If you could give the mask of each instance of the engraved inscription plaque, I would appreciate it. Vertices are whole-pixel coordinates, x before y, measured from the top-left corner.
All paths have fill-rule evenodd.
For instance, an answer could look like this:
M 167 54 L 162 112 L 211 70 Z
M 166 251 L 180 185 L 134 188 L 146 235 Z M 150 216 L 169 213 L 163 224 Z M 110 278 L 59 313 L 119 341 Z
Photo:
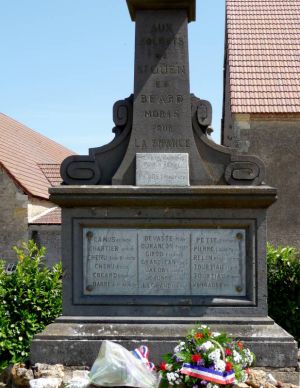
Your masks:
M 136 185 L 153 186 L 157 185 L 180 186 L 189 186 L 189 176 L 188 153 L 137 153 L 136 158 Z
M 83 291 L 84 295 L 198 295 L 229 296 L 246 296 L 246 234 L 244 229 L 173 229 L 83 228 L 83 250 L 84 278 Z

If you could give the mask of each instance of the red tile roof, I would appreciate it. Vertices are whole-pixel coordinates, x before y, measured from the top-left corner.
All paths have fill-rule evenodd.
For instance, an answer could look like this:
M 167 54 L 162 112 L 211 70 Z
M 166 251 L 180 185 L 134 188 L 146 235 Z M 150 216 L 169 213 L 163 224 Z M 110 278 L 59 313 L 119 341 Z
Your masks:
M 64 158 L 74 153 L 61 145 L 38 133 L 5 115 L 0 113 L 0 163 L 23 189 L 28 194 L 34 196 L 47 199 L 49 198 L 48 189 L 53 183 L 53 181 L 57 181 L 57 168 L 52 165 L 60 164 Z M 52 177 L 49 171 L 45 172 L 45 164 L 51 165 L 50 171 L 56 169 L 55 177 Z
M 57 186 L 58 186 L 62 183 L 62 179 L 60 173 L 60 164 L 38 164 L 39 167 L 48 180 L 50 184 L 52 187 Z
M 227 20 L 227 55 L 229 67 L 230 92 L 231 112 L 236 113 L 300 113 L 300 0 L 227 0 L 226 12 Z
M 53 208 L 49 209 L 44 212 L 41 214 L 35 217 L 28 222 L 31 224 L 38 225 L 61 224 L 61 210 L 58 206 Z

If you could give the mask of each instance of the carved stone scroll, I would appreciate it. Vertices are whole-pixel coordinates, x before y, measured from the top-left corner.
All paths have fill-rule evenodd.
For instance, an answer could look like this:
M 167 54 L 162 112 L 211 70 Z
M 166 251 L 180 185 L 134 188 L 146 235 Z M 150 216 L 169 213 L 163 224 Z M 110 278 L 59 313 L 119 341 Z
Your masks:
M 203 133 L 207 133 L 207 128 L 211 125 L 212 121 L 212 107 L 209 101 L 203 100 L 198 98 L 193 94 L 191 94 L 192 116 L 192 123 L 194 119 L 195 120 L 203 132 Z
M 113 118 L 115 126 L 112 130 L 115 134 L 115 138 L 107 145 L 100 147 L 89 149 L 89 155 L 77 156 L 71 156 L 65 159 L 61 166 L 61 174 L 64 184 L 76 185 L 102 185 L 111 184 L 111 179 L 124 157 L 128 144 L 132 127 L 133 95 L 127 98 L 116 102 L 113 108 Z
M 258 158 L 254 156 L 242 155 L 236 155 L 231 158 L 231 162 L 227 166 L 224 173 L 226 182 L 230 185 L 259 185 L 263 181 L 265 174 L 265 167 L 262 161 Z
M 263 182 L 265 174 L 265 168 L 263 162 L 255 156 L 245 155 L 238 154 L 238 150 L 221 146 L 210 140 L 208 136 L 211 130 L 212 111 L 211 104 L 207 101 L 198 98 L 191 93 L 191 119 L 194 139 L 200 156 L 202 161 L 202 165 L 207 172 L 207 179 L 206 184 L 252 185 L 258 185 Z M 61 168 L 61 175 L 65 184 L 90 185 L 108 185 L 112 184 L 112 178 L 119 167 L 125 155 L 128 145 L 132 127 L 133 107 L 133 94 L 129 98 L 115 102 L 113 109 L 113 118 L 115 126 L 112 130 L 115 134 L 114 140 L 107 145 L 89 150 L 89 155 L 81 156 L 70 156 L 63 161 Z
M 87 184 L 91 185 L 96 184 L 101 180 L 101 172 L 100 168 L 97 164 L 94 159 L 89 156 L 70 156 L 64 160 L 61 166 L 61 175 L 63 179 L 64 183 L 76 185 L 81 184 Z

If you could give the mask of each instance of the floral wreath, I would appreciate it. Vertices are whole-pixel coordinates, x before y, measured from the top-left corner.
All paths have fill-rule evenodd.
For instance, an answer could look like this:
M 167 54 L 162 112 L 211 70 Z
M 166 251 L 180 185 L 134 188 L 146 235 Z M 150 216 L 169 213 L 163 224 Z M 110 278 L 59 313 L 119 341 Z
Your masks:
M 175 385 L 183 385 L 187 387 L 200 388 L 217 388 L 222 387 L 247 380 L 248 372 L 248 367 L 255 361 L 255 356 L 249 349 L 244 347 L 243 341 L 234 340 L 225 333 L 216 332 L 212 332 L 208 326 L 201 325 L 197 328 L 192 330 L 187 336 L 185 340 L 180 342 L 174 349 L 173 353 L 169 353 L 163 356 L 164 361 L 159 366 L 162 382 L 162 386 Z

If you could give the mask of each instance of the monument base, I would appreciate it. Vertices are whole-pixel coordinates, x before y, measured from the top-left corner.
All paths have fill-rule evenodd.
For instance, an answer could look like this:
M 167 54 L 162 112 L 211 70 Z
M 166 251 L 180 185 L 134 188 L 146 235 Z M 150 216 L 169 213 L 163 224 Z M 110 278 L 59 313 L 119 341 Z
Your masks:
M 266 210 L 276 199 L 276 190 L 267 186 L 201 186 L 179 187 L 101 186 L 64 186 L 51 189 L 51 200 L 62 208 L 62 238 L 64 242 L 62 252 L 64 272 L 63 293 L 63 315 L 34 338 L 31 348 L 31 361 L 69 365 L 91 365 L 96 358 L 103 340 L 117 341 L 128 349 L 133 349 L 144 343 L 150 347 L 150 359 L 157 363 L 164 353 L 171 351 L 180 339 L 185 337 L 196 323 L 207 323 L 213 330 L 226 332 L 240 339 L 257 355 L 257 365 L 267 367 L 297 367 L 297 345 L 292 337 L 267 316 L 266 216 Z
M 297 366 L 297 344 L 293 337 L 280 327 L 270 318 L 253 317 L 237 318 L 233 317 L 229 318 L 214 317 L 206 318 L 189 318 L 167 317 L 157 318 L 107 317 L 60 317 L 54 323 L 49 325 L 43 332 L 35 336 L 31 346 L 30 360 L 33 364 L 38 362 L 54 364 L 61 363 L 67 366 L 91 366 L 96 358 L 103 340 L 111 340 L 119 343 L 130 351 L 143 344 L 149 347 L 151 361 L 157 363 L 161 362 L 163 354 L 173 350 L 179 340 L 185 337 L 189 330 L 195 327 L 195 322 L 208 325 L 214 331 L 226 331 L 233 337 L 241 339 L 256 355 L 256 366 L 281 368 Z

